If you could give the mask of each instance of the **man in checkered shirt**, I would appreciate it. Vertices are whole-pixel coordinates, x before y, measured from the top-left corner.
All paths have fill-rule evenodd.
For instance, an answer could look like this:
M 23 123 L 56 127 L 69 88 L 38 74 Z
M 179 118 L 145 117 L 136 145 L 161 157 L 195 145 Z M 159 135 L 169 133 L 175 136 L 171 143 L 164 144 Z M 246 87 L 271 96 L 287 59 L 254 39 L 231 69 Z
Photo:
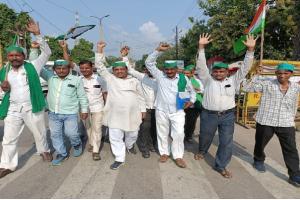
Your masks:
M 265 168 L 264 164 L 265 156 L 264 149 L 275 133 L 279 139 L 282 150 L 285 163 L 288 169 L 289 178 L 289 182 L 295 186 L 300 188 L 300 181 L 299 158 L 295 138 L 295 124 L 294 119 L 296 114 L 298 103 L 298 98 L 300 90 L 300 85 L 297 83 L 289 81 L 290 77 L 293 75 L 294 67 L 293 65 L 286 63 L 282 63 L 277 66 L 276 73 L 277 79 L 271 80 L 259 80 L 257 76 L 254 77 L 251 82 L 244 85 L 244 90 L 248 92 L 258 92 L 262 93 L 260 104 L 256 117 L 256 132 L 255 137 L 254 160 L 253 167 L 260 172 L 265 172 Z

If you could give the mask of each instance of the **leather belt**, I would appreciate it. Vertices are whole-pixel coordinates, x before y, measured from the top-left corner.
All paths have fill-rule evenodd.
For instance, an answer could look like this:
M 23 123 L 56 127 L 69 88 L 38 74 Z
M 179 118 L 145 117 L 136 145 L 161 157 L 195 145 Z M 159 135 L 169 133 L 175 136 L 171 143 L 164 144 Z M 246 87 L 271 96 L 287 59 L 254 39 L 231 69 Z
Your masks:
M 230 109 L 223 111 L 216 111 L 208 110 L 204 108 L 202 108 L 202 111 L 205 111 L 209 113 L 209 114 L 213 114 L 222 115 L 232 112 L 236 111 L 235 110 L 235 108 Z

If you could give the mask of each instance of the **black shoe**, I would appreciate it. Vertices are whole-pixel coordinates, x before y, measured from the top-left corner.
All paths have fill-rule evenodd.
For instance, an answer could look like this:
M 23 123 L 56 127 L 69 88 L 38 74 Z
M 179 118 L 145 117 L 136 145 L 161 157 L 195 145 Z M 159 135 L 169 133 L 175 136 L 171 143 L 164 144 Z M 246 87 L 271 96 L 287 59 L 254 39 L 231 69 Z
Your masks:
M 137 154 L 137 152 L 134 147 L 134 145 L 132 148 L 128 150 L 128 152 L 133 154 Z
M 146 152 L 142 152 L 142 156 L 145 158 L 150 158 L 150 154 L 147 150 Z
M 153 146 L 149 148 L 149 151 L 152 152 L 156 152 L 156 150 Z
M 193 142 L 193 138 L 185 138 L 185 140 L 188 144 L 192 144 Z
M 288 182 L 296 187 L 300 187 L 300 176 L 294 176 L 289 178 Z
M 125 163 L 121 162 L 115 161 L 110 167 L 110 169 L 115 170 L 117 169 Z

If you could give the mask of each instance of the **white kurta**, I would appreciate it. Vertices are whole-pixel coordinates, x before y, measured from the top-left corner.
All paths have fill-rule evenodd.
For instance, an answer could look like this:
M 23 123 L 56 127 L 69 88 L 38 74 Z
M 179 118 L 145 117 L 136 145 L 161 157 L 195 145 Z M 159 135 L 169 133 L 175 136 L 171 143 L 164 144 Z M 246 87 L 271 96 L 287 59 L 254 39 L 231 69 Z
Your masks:
M 95 58 L 95 65 L 98 69 L 98 73 L 103 77 L 107 84 L 107 92 L 108 92 L 106 104 L 104 108 L 104 119 L 103 123 L 110 128 L 116 129 L 120 129 L 127 132 L 130 131 L 137 131 L 142 121 L 141 112 L 146 112 L 145 101 L 140 83 L 136 78 L 129 76 L 124 79 L 118 78 L 112 74 L 108 72 L 104 64 L 105 58 L 103 54 L 96 53 Z
M 10 84 L 10 104 L 7 116 L 4 120 L 4 134 L 2 144 L 2 152 L 1 159 L 0 168 L 4 168 L 9 169 L 13 171 L 17 169 L 18 163 L 18 156 L 17 145 L 19 137 L 23 131 L 25 124 L 33 134 L 38 154 L 39 153 L 51 151 L 48 146 L 46 135 L 47 130 L 46 130 L 44 118 L 44 111 L 36 113 L 32 113 L 32 106 L 31 104 L 28 77 L 23 65 L 16 71 L 11 69 L 8 73 L 8 81 Z M 36 36 L 38 44 L 40 44 L 41 54 L 39 57 L 31 62 L 34 66 L 38 74 L 39 74 L 42 68 L 46 63 L 51 55 L 51 51 L 48 45 L 40 35 Z

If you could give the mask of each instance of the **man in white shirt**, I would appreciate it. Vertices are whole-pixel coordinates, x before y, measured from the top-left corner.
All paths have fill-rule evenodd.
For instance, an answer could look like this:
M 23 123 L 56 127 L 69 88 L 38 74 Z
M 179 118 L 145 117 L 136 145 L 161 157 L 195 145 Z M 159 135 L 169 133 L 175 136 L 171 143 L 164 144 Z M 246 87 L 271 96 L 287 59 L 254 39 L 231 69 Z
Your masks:
M 104 109 L 104 122 L 109 128 L 109 137 L 112 151 L 115 157 L 115 162 L 109 167 L 114 170 L 118 169 L 125 161 L 126 148 L 130 153 L 136 153 L 134 147 L 138 134 L 138 130 L 146 111 L 144 98 L 140 82 L 135 78 L 128 76 L 126 63 L 122 61 L 115 62 L 112 67 L 113 75 L 109 72 L 104 64 L 105 62 L 104 49 L 106 45 L 104 42 L 99 42 L 97 46 L 97 52 L 95 55 L 95 65 L 100 75 L 107 82 L 107 100 Z
M 195 159 L 198 160 L 203 159 L 209 148 L 213 140 L 216 131 L 218 130 L 219 136 L 219 143 L 215 161 L 214 169 L 220 173 L 225 178 L 231 178 L 232 174 L 226 168 L 230 161 L 232 156 L 233 137 L 235 117 L 234 110 L 235 112 L 235 90 L 240 84 L 250 69 L 253 63 L 256 40 L 250 35 L 244 43 L 248 49 L 243 64 L 240 69 L 235 75 L 228 77 L 228 64 L 222 62 L 213 64 L 212 74 L 210 74 L 206 64 L 206 60 L 204 50 L 205 46 L 211 42 L 209 34 L 204 34 L 200 36 L 198 58 L 196 68 L 200 79 L 204 86 L 204 94 L 202 104 L 202 112 L 200 118 L 199 152 L 200 153 L 195 154 Z
M 4 97 L 0 106 L 0 111 L 1 119 L 4 119 L 4 134 L 2 144 L 3 145 L 0 167 L 0 178 L 1 178 L 16 170 L 18 163 L 18 159 L 17 144 L 19 137 L 22 132 L 25 124 L 33 134 L 35 141 L 37 152 L 42 156 L 44 160 L 51 162 L 52 158 L 47 142 L 46 134 L 47 132 L 45 124 L 44 115 L 45 101 L 38 75 L 43 67 L 46 63 L 51 55 L 51 51 L 48 45 L 40 34 L 39 24 L 31 20 L 27 26 L 27 30 L 35 35 L 41 50 L 41 55 L 30 63 L 24 61 L 25 57 L 24 51 L 21 47 L 15 46 L 11 46 L 6 49 L 9 62 L 7 66 L 3 67 L 0 73 L 1 81 L 1 89 L 6 92 Z
M 98 76 L 99 75 L 93 73 L 92 61 L 84 60 L 79 62 L 79 66 L 82 77 L 83 82 L 85 91 L 89 102 L 89 114 L 88 119 L 84 121 L 84 124 L 87 132 L 89 145 L 87 151 L 92 152 L 92 156 L 93 160 L 100 160 L 101 158 L 99 153 L 102 134 L 102 128 L 103 110 L 104 104 L 103 93 L 106 92 L 106 85 L 105 81 Z
M 177 62 L 165 62 L 163 71 L 159 70 L 156 65 L 156 61 L 159 55 L 171 47 L 167 44 L 161 43 L 157 49 L 153 53 L 149 55 L 145 62 L 146 67 L 157 81 L 157 93 L 154 106 L 156 110 L 156 120 L 157 132 L 158 148 L 161 155 L 159 161 L 164 164 L 168 159 L 171 152 L 177 166 L 183 168 L 187 166 L 183 159 L 184 149 L 184 130 L 185 116 L 184 109 L 190 107 L 196 101 L 196 95 L 188 78 L 183 74 L 177 74 Z M 169 135 L 171 133 L 172 142 L 170 142 Z
M 129 47 L 125 46 L 120 51 L 124 62 L 126 62 L 128 70 L 128 73 L 135 77 L 141 82 L 141 86 L 144 94 L 147 112 L 146 118 L 143 121 L 140 127 L 139 133 L 137 141 L 137 144 L 144 158 L 150 158 L 150 152 L 156 152 L 155 148 L 157 144 L 156 124 L 154 104 L 155 98 L 156 97 L 157 83 L 154 77 L 150 73 L 144 65 L 144 73 L 135 70 L 129 61 L 128 56 L 129 51 Z M 145 121 L 150 119 L 150 130 L 146 130 Z

